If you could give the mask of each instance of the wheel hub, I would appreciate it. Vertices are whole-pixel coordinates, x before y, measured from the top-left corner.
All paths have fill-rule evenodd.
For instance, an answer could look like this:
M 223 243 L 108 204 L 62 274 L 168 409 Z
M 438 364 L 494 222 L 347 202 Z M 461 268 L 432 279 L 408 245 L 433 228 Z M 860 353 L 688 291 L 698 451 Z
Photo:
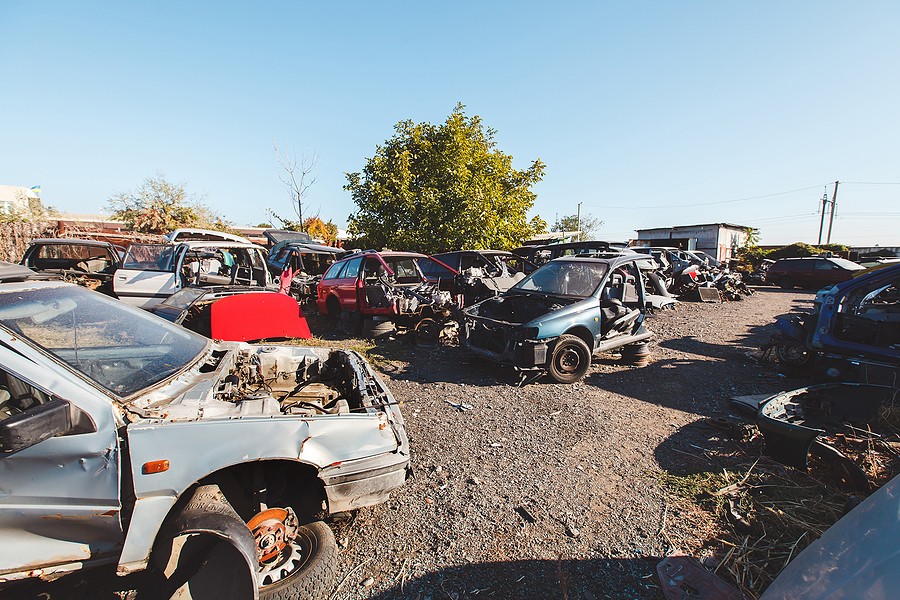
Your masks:
M 580 364 L 580 358 L 577 351 L 573 349 L 565 349 L 561 355 L 559 361 L 559 365 L 562 371 L 569 373 L 576 371 Z
M 251 519 L 248 525 L 255 539 L 258 556 L 261 564 L 267 564 L 277 559 L 285 549 L 295 538 L 297 534 L 298 523 L 295 513 L 289 508 L 272 508 L 259 513 Z

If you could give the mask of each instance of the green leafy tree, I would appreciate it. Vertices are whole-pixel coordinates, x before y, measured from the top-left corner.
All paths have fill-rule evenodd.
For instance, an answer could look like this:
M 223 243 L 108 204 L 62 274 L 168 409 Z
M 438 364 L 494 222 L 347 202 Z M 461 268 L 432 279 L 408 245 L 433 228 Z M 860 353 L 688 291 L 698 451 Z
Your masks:
M 112 217 L 123 221 L 137 232 L 162 234 L 181 227 L 197 227 L 228 231 L 231 224 L 203 203 L 201 199 L 188 195 L 184 184 L 177 184 L 167 181 L 161 173 L 153 177 L 149 177 L 134 191 L 115 193 L 108 201 L 108 205 L 112 212 Z
M 530 233 L 532 236 L 541 234 L 548 233 L 548 223 L 542 218 L 538 215 L 535 215 L 529 222 Z
M 466 117 L 463 104 L 458 104 L 443 124 L 436 125 L 405 120 L 396 124 L 394 136 L 376 149 L 375 155 L 367 160 L 363 172 L 347 173 L 347 184 L 343 187 L 350 192 L 357 208 L 349 217 L 349 232 L 362 247 L 407 249 L 431 253 L 464 248 L 479 249 L 509 249 L 517 246 L 531 234 L 527 214 L 537 197 L 530 189 L 543 177 L 544 165 L 539 159 L 522 171 L 512 167 L 512 157 L 496 148 L 495 131 L 484 126 L 479 116 Z
M 589 214 L 585 213 L 579 217 L 577 214 L 562 217 L 558 219 L 554 225 L 554 231 L 581 231 L 580 240 L 591 240 L 597 234 L 604 223 L 602 220 L 596 218 Z

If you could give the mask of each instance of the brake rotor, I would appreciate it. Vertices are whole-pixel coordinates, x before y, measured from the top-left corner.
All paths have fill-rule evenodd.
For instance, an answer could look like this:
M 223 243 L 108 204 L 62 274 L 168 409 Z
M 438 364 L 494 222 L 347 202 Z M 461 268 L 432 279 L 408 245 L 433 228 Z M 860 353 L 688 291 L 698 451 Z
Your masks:
M 259 513 L 248 522 L 248 527 L 251 531 L 255 540 L 260 563 L 265 564 L 279 557 L 288 545 L 297 535 L 298 522 L 295 513 L 289 508 L 271 508 Z

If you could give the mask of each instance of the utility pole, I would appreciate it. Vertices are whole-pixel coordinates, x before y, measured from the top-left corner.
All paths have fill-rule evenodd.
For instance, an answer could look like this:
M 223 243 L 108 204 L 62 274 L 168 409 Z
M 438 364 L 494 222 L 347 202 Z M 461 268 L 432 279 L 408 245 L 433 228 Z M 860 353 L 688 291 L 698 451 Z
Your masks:
M 830 244 L 831 235 L 832 227 L 833 220 L 836 207 L 836 198 L 838 193 L 838 189 L 839 181 L 834 181 L 834 187 L 833 196 L 831 202 L 831 209 L 829 221 L 829 225 L 826 240 L 826 244 Z
M 822 237 L 824 226 L 825 214 L 828 201 L 827 190 L 827 186 L 824 194 L 823 194 L 821 210 L 820 226 L 819 231 L 817 245 L 821 245 L 822 241 Z
M 583 202 L 579 202 L 577 205 L 576 224 L 576 229 L 578 232 L 578 238 L 579 242 L 581 240 L 580 221 L 580 211 L 582 203 Z

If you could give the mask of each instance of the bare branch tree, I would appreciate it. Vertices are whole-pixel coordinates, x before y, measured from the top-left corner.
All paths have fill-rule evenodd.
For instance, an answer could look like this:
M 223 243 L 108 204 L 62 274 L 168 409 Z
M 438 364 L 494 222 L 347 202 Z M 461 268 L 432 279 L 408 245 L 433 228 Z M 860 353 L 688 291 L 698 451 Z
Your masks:
M 301 228 L 304 220 L 304 204 L 309 189 L 317 180 L 317 176 L 313 175 L 318 159 L 317 155 L 302 155 L 298 161 L 297 155 L 286 150 L 280 154 L 275 142 L 273 141 L 275 157 L 282 170 L 279 174 L 280 180 L 288 187 L 293 210 L 297 217 Z

